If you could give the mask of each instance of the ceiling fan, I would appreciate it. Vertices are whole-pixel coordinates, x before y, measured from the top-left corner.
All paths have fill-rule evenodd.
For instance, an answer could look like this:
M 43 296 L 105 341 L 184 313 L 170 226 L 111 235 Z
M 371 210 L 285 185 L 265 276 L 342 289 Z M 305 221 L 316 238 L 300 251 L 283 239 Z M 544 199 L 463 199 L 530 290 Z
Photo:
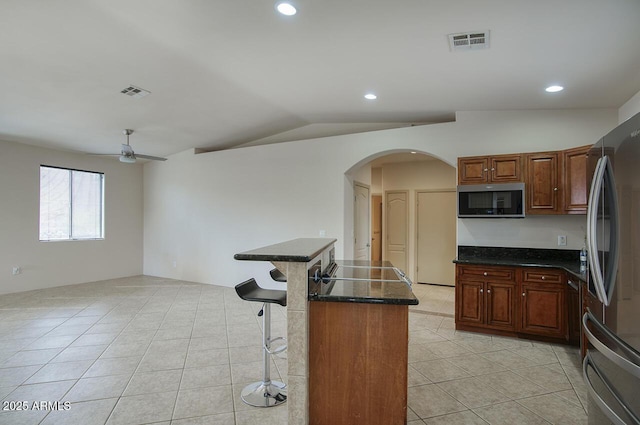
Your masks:
M 140 154 L 136 154 L 133 149 L 130 145 L 129 140 L 129 136 L 135 131 L 131 129 L 125 129 L 122 133 L 126 135 L 127 139 L 126 144 L 121 144 L 122 148 L 119 157 L 119 161 L 125 163 L 135 163 L 137 158 L 144 159 L 163 161 L 167 160 L 166 158 L 153 156 L 149 155 Z

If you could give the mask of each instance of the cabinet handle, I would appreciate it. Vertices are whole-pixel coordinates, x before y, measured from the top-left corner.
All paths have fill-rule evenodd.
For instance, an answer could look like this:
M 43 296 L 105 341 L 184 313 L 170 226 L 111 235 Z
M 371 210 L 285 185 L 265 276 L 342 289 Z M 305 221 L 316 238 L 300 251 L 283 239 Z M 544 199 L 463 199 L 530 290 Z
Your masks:
M 556 187 L 552 190 L 557 191 L 558 191 L 558 188 Z
M 486 168 L 482 171 L 487 172 L 488 170 L 488 168 Z
M 495 171 L 495 168 L 491 168 L 491 171 Z
M 484 276 L 488 276 L 488 273 L 486 272 L 483 273 Z
M 491 293 L 491 291 L 492 290 L 488 289 L 487 293 Z
M 483 289 L 481 287 L 480 292 L 481 293 L 483 293 Z
M 523 291 L 522 296 L 525 297 L 525 292 L 524 293 Z
M 545 276 L 542 276 L 541 279 L 544 280 L 545 280 Z

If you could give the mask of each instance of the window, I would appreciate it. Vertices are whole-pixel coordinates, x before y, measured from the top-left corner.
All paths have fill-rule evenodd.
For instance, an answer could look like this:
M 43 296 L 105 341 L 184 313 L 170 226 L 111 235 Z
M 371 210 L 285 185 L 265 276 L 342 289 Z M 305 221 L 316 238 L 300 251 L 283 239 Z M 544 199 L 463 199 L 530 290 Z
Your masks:
M 102 239 L 104 231 L 104 203 L 103 199 L 104 185 L 104 173 L 99 173 L 75 170 L 46 166 L 40 166 L 40 216 L 39 239 L 43 241 L 64 240 Z

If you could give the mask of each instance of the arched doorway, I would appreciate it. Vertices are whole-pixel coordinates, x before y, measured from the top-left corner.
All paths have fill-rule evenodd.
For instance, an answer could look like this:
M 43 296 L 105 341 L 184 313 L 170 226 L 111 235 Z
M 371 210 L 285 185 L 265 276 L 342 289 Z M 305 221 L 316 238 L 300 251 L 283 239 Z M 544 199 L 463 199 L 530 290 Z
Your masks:
M 403 269 L 414 282 L 442 284 L 453 284 L 453 260 L 456 254 L 456 225 L 455 208 L 451 207 L 455 202 L 456 168 L 428 154 L 408 151 L 391 151 L 377 154 L 360 162 L 349 171 L 354 182 L 365 183 L 370 187 L 370 207 L 366 217 L 357 217 L 354 209 L 354 225 L 359 219 L 370 221 L 371 248 L 370 258 L 386 260 Z M 438 273 L 432 273 L 437 268 L 433 265 L 440 265 Z M 429 212 L 440 212 L 435 216 Z M 438 232 L 447 228 L 449 232 Z M 439 220 L 442 222 L 429 222 L 432 220 Z M 429 205 L 436 201 L 438 205 Z

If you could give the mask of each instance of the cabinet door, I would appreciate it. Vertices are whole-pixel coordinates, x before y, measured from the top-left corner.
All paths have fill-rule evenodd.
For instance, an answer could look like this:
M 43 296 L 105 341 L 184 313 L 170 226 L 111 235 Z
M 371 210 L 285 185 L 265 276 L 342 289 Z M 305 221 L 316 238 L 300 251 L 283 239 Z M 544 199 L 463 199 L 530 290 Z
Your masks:
M 490 181 L 494 183 L 522 182 L 523 180 L 521 161 L 522 156 L 518 154 L 519 155 L 504 155 L 492 157 L 490 159 Z
M 563 156 L 564 206 L 564 211 L 569 214 L 586 214 L 587 205 L 590 182 L 588 175 L 588 152 L 591 146 L 585 146 L 564 151 Z
M 468 157 L 464 158 L 458 158 L 458 184 L 478 184 L 487 183 L 489 174 L 488 171 L 488 157 Z
M 486 282 L 486 299 L 487 303 L 486 324 L 489 326 L 514 331 L 516 327 L 515 312 L 515 297 L 516 285 L 514 284 L 495 282 Z
M 566 323 L 565 318 L 566 314 L 564 289 L 564 285 L 554 285 L 521 283 L 521 305 L 522 319 L 520 331 L 524 333 L 560 338 L 566 338 Z
M 456 321 L 460 323 L 474 324 L 479 325 L 484 323 L 484 284 L 481 282 L 459 280 L 456 285 Z
M 546 153 L 526 154 L 527 169 L 526 174 L 526 214 L 558 214 L 560 210 L 559 206 L 561 198 L 560 195 L 558 165 L 558 152 L 550 152 Z

